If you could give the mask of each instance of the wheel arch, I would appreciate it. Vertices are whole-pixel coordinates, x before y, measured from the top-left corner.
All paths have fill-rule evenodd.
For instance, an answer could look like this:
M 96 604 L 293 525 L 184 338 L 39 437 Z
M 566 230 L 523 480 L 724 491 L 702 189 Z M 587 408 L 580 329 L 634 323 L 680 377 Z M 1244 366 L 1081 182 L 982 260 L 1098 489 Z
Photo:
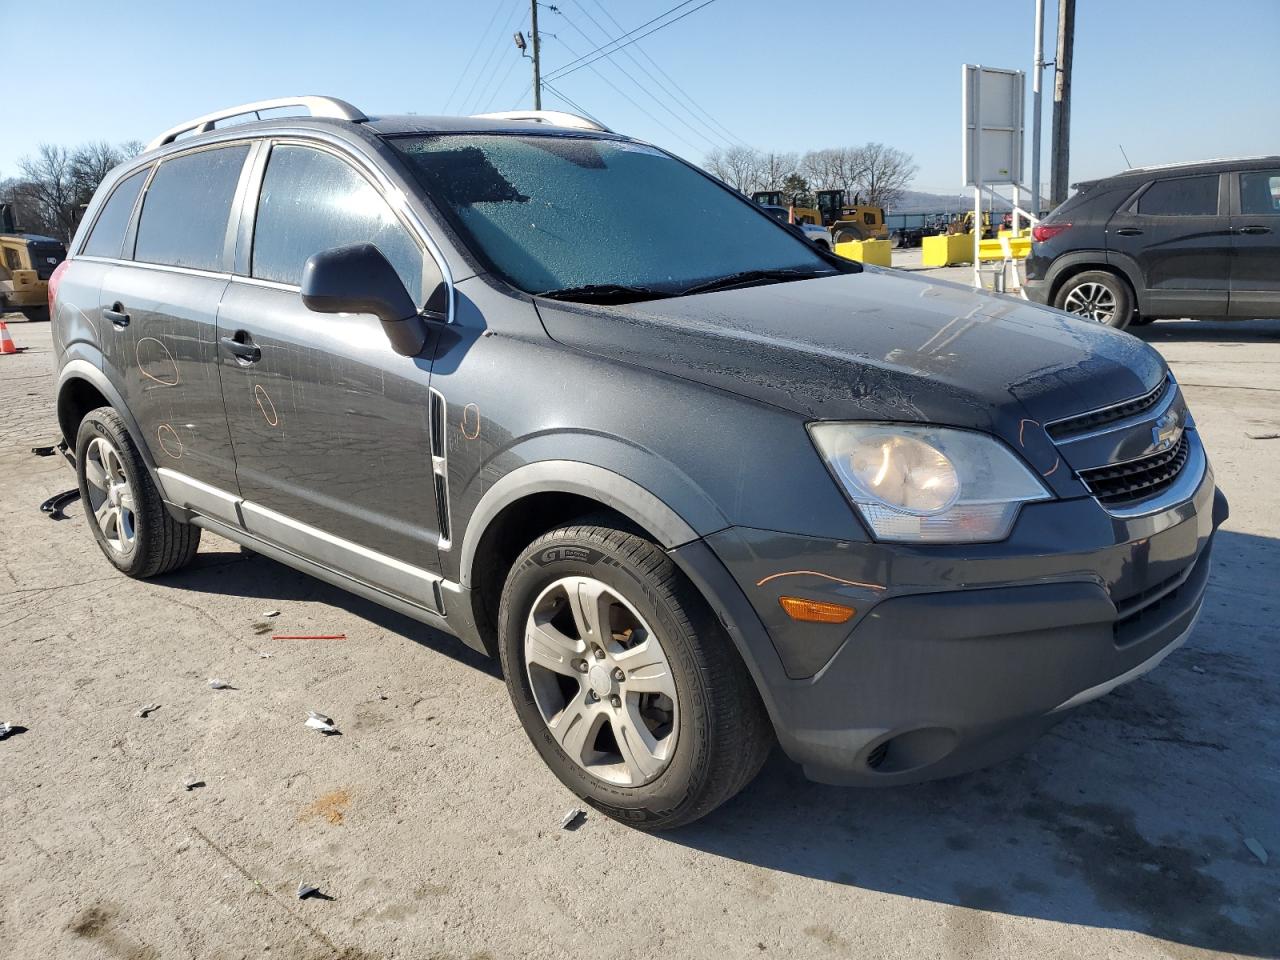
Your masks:
M 1077 251 L 1064 256 L 1054 263 L 1049 279 L 1048 303 L 1052 304 L 1064 284 L 1074 276 L 1087 271 L 1099 271 L 1109 273 L 1126 283 L 1133 298 L 1135 312 L 1141 313 L 1145 307 L 1144 288 L 1140 282 L 1141 272 L 1134 261 L 1125 255 L 1103 250 Z
M 124 421 L 153 479 L 156 478 L 156 465 L 138 427 L 119 393 L 99 368 L 83 357 L 68 360 L 59 373 L 56 392 L 56 412 L 60 431 L 69 448 L 74 451 L 77 432 L 85 414 L 98 406 L 111 406 Z

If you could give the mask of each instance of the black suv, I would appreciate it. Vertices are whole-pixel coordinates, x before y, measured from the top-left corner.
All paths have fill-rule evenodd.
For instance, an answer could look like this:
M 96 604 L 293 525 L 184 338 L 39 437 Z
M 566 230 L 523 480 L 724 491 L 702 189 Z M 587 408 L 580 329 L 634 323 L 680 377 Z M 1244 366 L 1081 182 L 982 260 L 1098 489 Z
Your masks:
M 110 563 L 132 577 L 164 575 L 192 559 L 204 529 L 426 622 L 500 658 L 515 710 L 539 753 L 568 787 L 610 815 L 645 828 L 678 826 L 702 815 L 749 783 L 775 741 L 815 779 L 844 784 L 895 784 L 956 773 L 1010 754 L 1068 710 L 1148 671 L 1189 635 L 1202 604 L 1214 531 L 1227 512 L 1183 396 L 1159 355 L 1137 339 L 1032 304 L 845 261 L 813 246 L 736 191 L 667 153 L 571 115 L 534 113 L 473 118 L 369 117 L 338 99 L 305 98 L 239 107 L 176 127 L 104 181 L 52 285 L 58 422 L 72 451 L 90 528 Z M 219 124 L 287 103 L 309 108 L 311 116 Z
M 1280 156 L 1133 169 L 1106 179 L 1076 184 L 1077 192 L 1035 227 L 1024 287 L 1029 298 L 1116 328 L 1163 318 L 1230 319 L 1274 318 L 1280 316 Z

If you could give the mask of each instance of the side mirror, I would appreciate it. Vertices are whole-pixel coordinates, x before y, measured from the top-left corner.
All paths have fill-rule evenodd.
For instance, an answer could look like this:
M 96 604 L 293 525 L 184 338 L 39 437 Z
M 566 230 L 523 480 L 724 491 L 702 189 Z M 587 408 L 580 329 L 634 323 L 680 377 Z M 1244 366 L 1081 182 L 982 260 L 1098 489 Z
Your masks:
M 417 356 L 426 344 L 426 330 L 417 308 L 392 265 L 373 244 L 363 243 L 330 249 L 311 256 L 305 264 L 301 284 L 302 301 L 309 309 L 321 313 L 363 313 L 377 316 L 395 352 L 403 356 Z

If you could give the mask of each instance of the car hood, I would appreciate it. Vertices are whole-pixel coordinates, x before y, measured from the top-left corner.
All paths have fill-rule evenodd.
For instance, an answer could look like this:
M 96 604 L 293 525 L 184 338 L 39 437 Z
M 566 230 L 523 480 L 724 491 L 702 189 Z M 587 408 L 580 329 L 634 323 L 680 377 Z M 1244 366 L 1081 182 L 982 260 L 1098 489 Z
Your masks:
M 538 308 L 550 337 L 568 346 L 695 381 L 796 412 L 808 418 L 928 422 L 990 431 L 1008 437 L 1023 433 L 1026 419 L 1044 423 L 1141 395 L 1154 387 L 1167 372 L 1162 358 L 1138 338 L 1010 297 L 981 294 L 965 286 L 868 267 L 859 273 L 614 306 L 602 306 L 538 300 Z

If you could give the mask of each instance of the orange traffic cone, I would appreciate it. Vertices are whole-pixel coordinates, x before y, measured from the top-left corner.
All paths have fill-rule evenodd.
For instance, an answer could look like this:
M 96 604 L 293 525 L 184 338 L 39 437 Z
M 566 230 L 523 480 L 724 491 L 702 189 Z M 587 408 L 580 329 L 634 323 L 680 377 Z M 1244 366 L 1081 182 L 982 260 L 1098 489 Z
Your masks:
M 15 344 L 6 324 L 4 321 L 0 321 L 0 354 L 15 354 L 19 352 L 19 348 Z

